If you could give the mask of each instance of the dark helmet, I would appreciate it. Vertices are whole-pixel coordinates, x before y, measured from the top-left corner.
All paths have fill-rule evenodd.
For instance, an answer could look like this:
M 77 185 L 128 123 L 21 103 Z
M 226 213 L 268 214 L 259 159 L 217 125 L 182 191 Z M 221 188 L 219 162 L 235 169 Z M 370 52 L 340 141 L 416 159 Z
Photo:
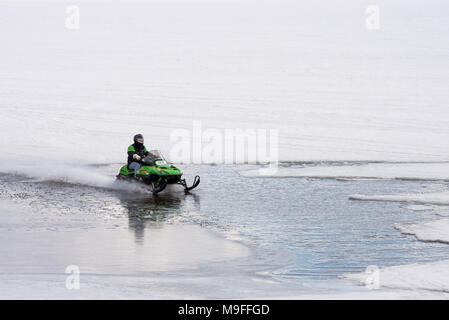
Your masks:
M 134 143 L 143 144 L 144 142 L 144 138 L 142 134 L 136 134 L 134 137 Z

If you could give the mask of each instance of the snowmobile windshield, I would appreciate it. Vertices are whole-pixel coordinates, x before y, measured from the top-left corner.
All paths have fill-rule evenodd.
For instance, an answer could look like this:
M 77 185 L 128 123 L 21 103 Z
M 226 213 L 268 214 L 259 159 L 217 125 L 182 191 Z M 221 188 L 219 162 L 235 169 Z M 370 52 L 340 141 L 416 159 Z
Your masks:
M 159 150 L 153 150 L 149 152 L 149 153 L 144 159 L 144 163 L 152 165 L 156 164 L 157 165 L 167 165 L 168 163 L 168 162 L 163 156 Z

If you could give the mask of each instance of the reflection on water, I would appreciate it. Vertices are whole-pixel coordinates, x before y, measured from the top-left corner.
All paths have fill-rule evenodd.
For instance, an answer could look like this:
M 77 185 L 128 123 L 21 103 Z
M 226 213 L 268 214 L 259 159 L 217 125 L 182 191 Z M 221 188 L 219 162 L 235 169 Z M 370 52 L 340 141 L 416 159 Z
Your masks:
M 135 238 L 136 242 L 142 242 L 145 234 L 145 229 L 149 227 L 154 228 L 162 227 L 164 222 L 175 215 L 182 213 L 186 213 L 193 210 L 200 211 L 200 196 L 193 194 L 186 194 L 182 192 L 170 193 L 171 192 L 162 193 L 156 196 L 149 195 L 144 197 L 142 194 L 124 193 L 122 192 L 117 194 L 121 204 L 127 210 L 128 218 L 128 226 L 135 234 Z

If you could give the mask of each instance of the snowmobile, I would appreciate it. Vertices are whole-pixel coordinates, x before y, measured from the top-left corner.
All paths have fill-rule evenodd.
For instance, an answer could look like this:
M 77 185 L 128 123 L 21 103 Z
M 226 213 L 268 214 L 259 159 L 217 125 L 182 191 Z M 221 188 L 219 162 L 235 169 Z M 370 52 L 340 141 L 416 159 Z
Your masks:
M 119 173 L 116 177 L 120 180 L 136 181 L 144 184 L 150 186 L 152 193 L 155 195 L 164 190 L 168 184 L 178 184 L 184 187 L 186 193 L 198 186 L 200 182 L 200 178 L 197 174 L 194 179 L 192 186 L 188 186 L 185 179 L 182 176 L 182 172 L 176 167 L 168 162 L 158 150 L 151 150 L 147 156 L 142 159 L 142 164 L 137 173 L 136 177 L 134 177 L 134 170 L 128 170 L 127 165 L 122 166 Z

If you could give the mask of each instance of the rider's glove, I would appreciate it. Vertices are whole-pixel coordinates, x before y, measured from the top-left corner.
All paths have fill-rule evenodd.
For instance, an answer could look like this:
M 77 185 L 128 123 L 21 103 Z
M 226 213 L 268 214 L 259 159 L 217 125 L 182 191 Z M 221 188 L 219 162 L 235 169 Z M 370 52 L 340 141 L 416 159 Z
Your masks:
M 133 160 L 134 159 L 138 161 L 142 159 L 141 158 L 138 154 L 134 154 L 133 156 Z

